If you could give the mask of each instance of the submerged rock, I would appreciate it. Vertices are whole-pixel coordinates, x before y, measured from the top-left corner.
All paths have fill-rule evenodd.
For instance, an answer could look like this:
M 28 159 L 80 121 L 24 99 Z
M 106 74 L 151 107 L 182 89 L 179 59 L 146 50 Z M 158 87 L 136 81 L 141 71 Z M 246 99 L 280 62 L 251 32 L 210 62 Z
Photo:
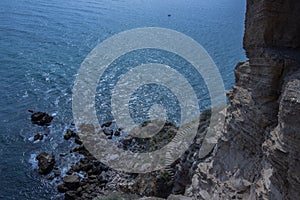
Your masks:
M 49 154 L 45 152 L 43 152 L 39 154 L 36 158 L 38 161 L 38 172 L 41 174 L 45 175 L 50 173 L 53 169 L 55 162 L 55 158 L 53 154 Z

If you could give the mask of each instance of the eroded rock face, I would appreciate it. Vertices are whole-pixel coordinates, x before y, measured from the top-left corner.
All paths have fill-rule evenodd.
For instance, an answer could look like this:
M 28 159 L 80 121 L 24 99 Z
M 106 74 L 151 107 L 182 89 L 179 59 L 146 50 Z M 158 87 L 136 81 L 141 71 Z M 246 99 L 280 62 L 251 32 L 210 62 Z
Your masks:
M 299 198 L 300 178 L 300 104 L 300 73 L 298 73 L 298 77 L 293 78 L 286 82 L 280 101 L 279 114 L 278 112 L 279 121 L 278 125 L 271 133 L 270 139 L 266 141 L 265 145 L 268 152 L 268 158 L 274 169 L 274 172 L 271 178 L 271 182 L 273 187 L 271 191 L 272 198 L 283 199 L 295 199 Z
M 213 156 L 199 164 L 197 173 L 193 178 L 191 187 L 186 191 L 186 195 L 199 199 L 229 199 L 233 198 L 250 199 L 294 199 L 299 198 L 300 192 L 300 75 L 300 1 L 296 0 L 247 0 L 246 27 L 243 45 L 250 61 L 238 64 L 235 70 L 236 83 L 229 95 L 230 102 L 224 135 L 215 149 Z

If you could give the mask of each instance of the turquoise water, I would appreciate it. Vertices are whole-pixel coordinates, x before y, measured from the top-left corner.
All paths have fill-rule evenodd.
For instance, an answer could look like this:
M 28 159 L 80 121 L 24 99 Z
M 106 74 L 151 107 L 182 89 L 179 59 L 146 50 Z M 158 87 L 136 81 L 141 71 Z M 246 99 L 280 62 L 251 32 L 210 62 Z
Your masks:
M 33 0 L 0 0 L 0 71 L 1 75 L 0 84 L 0 159 L 0 199 L 49 199 L 56 194 L 54 184 L 50 184 L 42 177 L 38 175 L 33 157 L 39 152 L 43 150 L 56 153 L 66 152 L 72 144 L 63 140 L 64 131 L 72 125 L 72 88 L 76 73 L 85 57 L 98 43 L 115 34 L 133 28 L 154 26 L 173 29 L 189 36 L 204 46 L 216 63 L 222 75 L 226 89 L 230 89 L 234 82 L 233 70 L 236 63 L 246 59 L 242 47 L 242 40 L 244 25 L 245 2 L 240 0 L 194 0 L 186 1 L 164 0 L 128 0 L 100 1 L 91 0 L 87 1 L 79 0 L 53 1 Z M 45 111 L 56 116 L 50 127 L 37 127 L 30 124 L 30 116 L 26 109 Z M 42 142 L 34 143 L 29 139 L 37 132 L 49 134 Z

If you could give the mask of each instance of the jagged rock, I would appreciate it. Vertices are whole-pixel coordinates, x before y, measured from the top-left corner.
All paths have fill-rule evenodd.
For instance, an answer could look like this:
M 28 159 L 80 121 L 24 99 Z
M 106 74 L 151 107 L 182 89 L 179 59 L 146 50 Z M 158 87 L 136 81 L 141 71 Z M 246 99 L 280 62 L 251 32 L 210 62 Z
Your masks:
M 44 112 L 36 112 L 31 115 L 31 120 L 33 124 L 36 124 L 41 126 L 48 125 L 50 124 L 53 119 L 53 117 L 48 114 Z
M 45 174 L 43 175 L 50 173 L 53 169 L 55 162 L 55 158 L 53 154 L 49 154 L 45 152 L 43 152 L 39 154 L 36 158 L 38 161 L 38 172 L 41 174 Z

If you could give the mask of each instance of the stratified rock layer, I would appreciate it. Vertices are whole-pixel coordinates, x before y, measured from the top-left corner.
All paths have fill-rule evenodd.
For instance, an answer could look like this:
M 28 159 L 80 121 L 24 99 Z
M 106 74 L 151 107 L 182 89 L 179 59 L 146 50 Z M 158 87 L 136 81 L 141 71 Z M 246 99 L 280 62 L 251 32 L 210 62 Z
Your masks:
M 236 83 L 229 95 L 230 104 L 224 134 L 214 151 L 214 155 L 198 166 L 198 172 L 193 178 L 191 187 L 186 191 L 186 195 L 199 199 L 295 199 L 299 198 L 300 194 L 300 85 L 300 0 L 247 0 L 246 28 L 244 38 L 244 45 L 249 61 L 238 64 L 235 70 Z

